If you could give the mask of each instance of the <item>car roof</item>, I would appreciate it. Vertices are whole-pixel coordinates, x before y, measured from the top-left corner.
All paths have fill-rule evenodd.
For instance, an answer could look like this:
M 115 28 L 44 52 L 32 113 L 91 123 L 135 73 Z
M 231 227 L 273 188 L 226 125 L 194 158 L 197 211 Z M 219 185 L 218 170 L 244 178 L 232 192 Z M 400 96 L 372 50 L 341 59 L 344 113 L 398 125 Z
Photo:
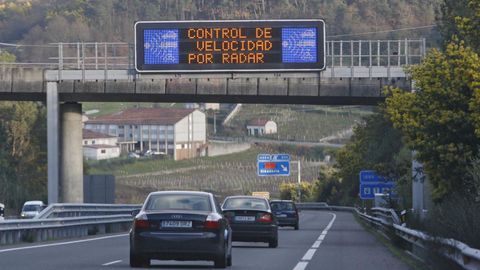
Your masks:
M 234 196 L 229 196 L 225 198 L 225 200 L 230 199 L 238 198 L 253 199 L 262 199 L 268 201 L 266 198 L 256 196 L 242 195 L 238 195 Z
M 212 196 L 212 193 L 200 191 L 155 191 L 157 192 L 152 192 L 148 195 L 156 195 L 173 194 L 185 194 L 196 195 L 203 195 Z
M 290 200 L 271 200 L 270 203 L 275 203 L 284 202 L 288 203 L 286 202 L 290 203 L 294 203 L 294 201 Z
M 23 204 L 26 205 L 38 205 L 38 204 L 42 205 L 45 204 L 41 201 L 27 201 Z

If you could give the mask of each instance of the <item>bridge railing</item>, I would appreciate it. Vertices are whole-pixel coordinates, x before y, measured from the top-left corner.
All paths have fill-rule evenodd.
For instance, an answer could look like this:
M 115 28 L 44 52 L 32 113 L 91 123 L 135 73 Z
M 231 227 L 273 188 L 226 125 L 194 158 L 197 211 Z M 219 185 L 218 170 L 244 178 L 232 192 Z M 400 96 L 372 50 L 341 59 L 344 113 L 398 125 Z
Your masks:
M 76 42 L 74 43 L 55 43 L 43 45 L 21 45 L 14 47 L 1 48 L 19 55 L 20 60 L 25 64 L 51 67 L 52 65 L 61 70 L 101 70 L 134 69 L 134 44 L 119 42 Z M 426 53 L 426 44 L 425 39 L 406 39 L 402 40 L 332 40 L 326 42 L 326 53 L 327 67 L 398 67 L 420 63 Z
M 327 41 L 326 45 L 327 53 L 327 66 L 330 67 L 373 67 L 377 66 L 388 67 L 396 67 L 415 64 L 419 64 L 425 56 L 426 52 L 426 43 L 425 39 L 406 39 L 404 40 L 349 40 Z

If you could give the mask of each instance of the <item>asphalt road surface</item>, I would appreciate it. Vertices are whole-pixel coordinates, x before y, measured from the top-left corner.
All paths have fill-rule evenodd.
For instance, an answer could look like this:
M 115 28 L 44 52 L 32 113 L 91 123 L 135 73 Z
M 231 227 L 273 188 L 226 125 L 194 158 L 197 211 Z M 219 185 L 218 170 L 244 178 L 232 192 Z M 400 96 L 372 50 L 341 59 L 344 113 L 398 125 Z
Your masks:
M 398 270 L 409 269 L 404 263 L 394 256 L 372 235 L 364 230 L 355 220 L 351 213 L 341 212 L 301 211 L 300 230 L 296 231 L 291 228 L 281 228 L 279 232 L 279 248 L 268 248 L 267 244 L 234 242 L 233 257 L 233 266 L 226 269 L 265 269 L 274 270 L 333 269 L 379 269 Z M 84 269 L 129 269 L 129 243 L 127 233 L 117 235 L 106 235 L 93 238 L 55 242 L 37 243 L 32 245 L 6 246 L 0 248 L 0 270 L 14 270 L 18 269 L 35 270 L 67 269 L 71 270 Z M 194 261 L 190 262 L 166 261 L 153 260 L 151 269 L 213 269 L 213 262 Z

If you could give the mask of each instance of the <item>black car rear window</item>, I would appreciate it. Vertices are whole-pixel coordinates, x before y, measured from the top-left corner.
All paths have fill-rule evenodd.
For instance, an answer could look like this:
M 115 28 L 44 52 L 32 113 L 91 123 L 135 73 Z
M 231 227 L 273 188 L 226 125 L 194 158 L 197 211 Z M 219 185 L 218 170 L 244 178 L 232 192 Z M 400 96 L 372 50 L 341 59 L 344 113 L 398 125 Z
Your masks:
M 223 206 L 224 209 L 247 209 L 261 210 L 265 211 L 269 209 L 268 204 L 264 199 L 252 198 L 227 198 Z
M 277 211 L 281 210 L 294 211 L 295 209 L 293 203 L 289 202 L 274 202 L 270 204 L 272 205 L 271 206 L 272 210 Z
M 211 211 L 212 209 L 210 201 L 208 196 L 201 195 L 181 194 L 160 194 L 158 195 L 152 195 L 149 199 L 146 204 L 145 210 L 183 210 L 206 211 Z

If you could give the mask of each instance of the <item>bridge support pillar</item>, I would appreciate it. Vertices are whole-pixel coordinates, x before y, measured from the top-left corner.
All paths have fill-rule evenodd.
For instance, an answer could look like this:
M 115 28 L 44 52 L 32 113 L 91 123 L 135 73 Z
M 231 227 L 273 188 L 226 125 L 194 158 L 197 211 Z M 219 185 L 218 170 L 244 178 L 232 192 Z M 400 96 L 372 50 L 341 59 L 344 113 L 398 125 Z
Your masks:
M 61 126 L 62 133 L 61 164 L 61 194 L 62 202 L 69 203 L 83 203 L 84 196 L 83 191 L 83 160 L 82 137 L 82 107 L 80 103 L 65 103 L 61 105 Z
M 59 202 L 59 107 L 57 86 L 57 82 L 47 82 L 46 94 L 47 100 L 47 142 L 48 174 L 48 204 L 57 203 Z

